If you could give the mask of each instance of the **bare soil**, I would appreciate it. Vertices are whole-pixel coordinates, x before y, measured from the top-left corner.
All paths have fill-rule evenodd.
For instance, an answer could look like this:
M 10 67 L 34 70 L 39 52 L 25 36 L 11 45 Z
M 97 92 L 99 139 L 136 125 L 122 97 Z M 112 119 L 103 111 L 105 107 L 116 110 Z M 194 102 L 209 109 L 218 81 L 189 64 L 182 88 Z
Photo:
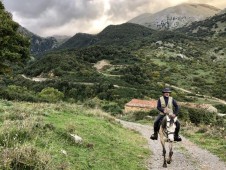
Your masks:
M 99 71 L 105 67 L 105 66 L 110 65 L 110 62 L 106 60 L 100 60 L 102 61 L 98 61 L 94 66 L 97 70 L 98 71 Z
M 202 149 L 184 137 L 182 135 L 182 142 L 174 142 L 173 147 L 173 160 L 171 164 L 170 165 L 169 163 L 167 168 L 163 168 L 162 166 L 163 164 L 162 147 L 159 140 L 154 140 L 154 141 L 150 139 L 150 135 L 153 133 L 153 129 L 151 126 L 138 124 L 139 123 L 135 123 L 119 120 L 118 120 L 124 127 L 137 131 L 145 138 L 148 140 L 148 146 L 151 151 L 152 151 L 152 155 L 150 155 L 150 159 L 147 162 L 147 169 L 150 170 L 159 170 L 163 169 L 174 170 L 226 170 L 226 163 L 222 161 L 216 156 L 206 150 Z M 168 155 L 168 150 L 167 153 Z

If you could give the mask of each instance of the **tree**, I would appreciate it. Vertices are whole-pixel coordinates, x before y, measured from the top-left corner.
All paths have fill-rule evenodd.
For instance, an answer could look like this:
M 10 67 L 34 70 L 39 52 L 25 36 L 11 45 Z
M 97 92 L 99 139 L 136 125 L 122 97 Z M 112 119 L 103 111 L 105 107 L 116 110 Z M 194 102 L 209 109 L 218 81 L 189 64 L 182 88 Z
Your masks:
M 3 4 L 0 0 L 0 74 L 6 73 L 7 72 L 11 72 L 12 69 L 15 64 L 21 64 L 25 62 L 28 59 L 29 55 L 29 43 L 28 39 L 23 36 L 19 33 L 17 32 L 19 25 L 20 24 L 18 24 L 12 20 L 12 16 L 9 12 L 5 11 L 5 9 Z

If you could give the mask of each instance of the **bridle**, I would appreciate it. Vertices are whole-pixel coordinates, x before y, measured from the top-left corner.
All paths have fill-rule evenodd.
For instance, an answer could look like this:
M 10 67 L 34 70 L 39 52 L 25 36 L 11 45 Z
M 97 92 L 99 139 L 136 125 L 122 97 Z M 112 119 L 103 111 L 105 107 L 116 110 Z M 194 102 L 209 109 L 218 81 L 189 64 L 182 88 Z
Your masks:
M 175 133 L 175 129 L 173 132 L 168 130 L 176 121 L 177 118 L 170 118 L 167 114 L 166 117 L 166 125 L 163 129 L 163 133 L 165 137 L 169 140 L 168 136 L 171 134 L 174 134 Z

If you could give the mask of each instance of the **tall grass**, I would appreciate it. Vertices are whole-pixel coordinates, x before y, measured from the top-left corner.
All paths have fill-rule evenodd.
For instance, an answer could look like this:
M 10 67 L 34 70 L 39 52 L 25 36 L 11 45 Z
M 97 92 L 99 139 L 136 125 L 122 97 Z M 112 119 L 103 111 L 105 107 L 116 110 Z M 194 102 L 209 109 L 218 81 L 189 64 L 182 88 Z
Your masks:
M 186 127 L 182 127 L 182 131 L 183 135 L 190 139 L 192 141 L 199 145 L 200 147 L 208 150 L 219 157 L 219 158 L 225 162 L 226 162 L 226 136 L 225 129 L 223 126 L 222 128 L 214 126 L 210 127 L 212 126 L 201 125 L 197 126 L 191 125 L 187 125 Z
M 90 110 L 82 106 L 65 103 L 50 104 L 42 103 L 12 102 L 0 100 L 0 113 L 1 117 L 0 122 L 0 169 L 52 169 L 77 169 L 115 170 L 120 169 L 145 169 L 145 161 L 150 153 L 144 146 L 146 142 L 141 136 L 134 132 L 123 128 L 120 124 L 116 122 L 114 118 L 98 109 L 94 109 Z M 80 143 L 76 143 L 70 134 L 75 134 L 79 136 L 84 140 Z

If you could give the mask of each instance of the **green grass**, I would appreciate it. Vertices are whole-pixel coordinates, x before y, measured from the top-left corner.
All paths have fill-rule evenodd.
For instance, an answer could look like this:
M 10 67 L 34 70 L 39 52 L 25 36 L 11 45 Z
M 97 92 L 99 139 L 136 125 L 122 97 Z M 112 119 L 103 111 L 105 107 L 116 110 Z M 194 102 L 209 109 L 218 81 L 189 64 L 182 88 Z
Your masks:
M 0 169 L 47 169 L 72 169 L 117 170 L 131 169 L 129 170 L 145 169 L 145 162 L 150 155 L 150 151 L 144 147 L 147 143 L 139 134 L 127 129 L 125 129 L 110 116 L 100 110 L 96 109 L 90 110 L 78 105 L 64 103 L 50 104 L 40 103 L 10 102 L 0 100 L 1 127 L 0 128 Z M 75 143 L 69 134 L 75 134 L 83 138 L 83 143 Z
M 222 160 L 225 162 L 226 162 L 226 143 L 225 136 L 222 136 L 219 129 L 218 130 L 214 129 L 212 129 L 203 125 L 203 126 L 198 127 L 194 128 L 189 128 L 190 130 L 189 129 L 188 131 L 188 126 L 186 130 L 184 129 L 182 133 L 186 137 L 190 140 L 195 143 L 202 148 L 207 150 L 216 155 Z

